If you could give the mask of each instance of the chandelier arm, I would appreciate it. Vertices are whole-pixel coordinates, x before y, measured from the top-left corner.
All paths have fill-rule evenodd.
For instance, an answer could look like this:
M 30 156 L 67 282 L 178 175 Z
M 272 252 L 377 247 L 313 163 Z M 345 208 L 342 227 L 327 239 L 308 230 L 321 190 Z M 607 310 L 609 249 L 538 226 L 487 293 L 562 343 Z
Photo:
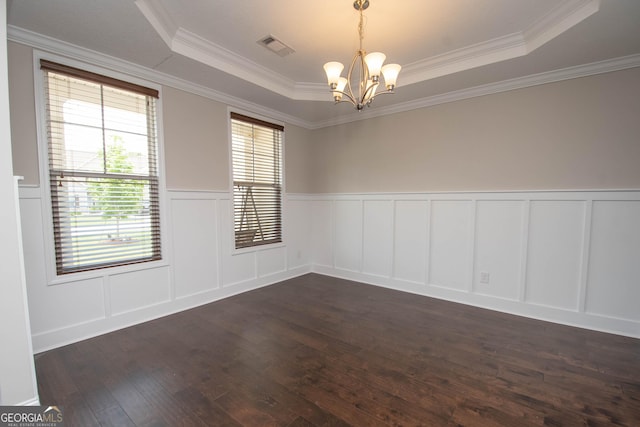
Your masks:
M 389 94 L 393 94 L 395 93 L 393 89 L 389 90 L 390 89 L 385 89 L 387 90 L 381 91 L 376 93 L 374 97 L 377 97 L 379 95 Z
M 362 103 L 364 103 L 364 101 L 367 97 L 368 92 L 369 93 L 375 88 L 379 85 L 379 83 L 375 83 L 367 87 L 362 97 Z M 381 93 L 377 93 L 373 96 L 370 99 L 367 103 L 370 103 L 378 94 L 382 94 L 384 92 L 379 92 Z
M 369 78 L 369 73 L 368 68 L 364 59 L 366 52 L 361 49 L 355 55 L 349 68 L 347 79 L 348 83 L 347 85 L 350 93 L 353 99 L 357 100 L 355 104 L 357 106 L 363 106 L 367 91 L 367 82 Z M 358 63 L 359 72 L 357 86 L 358 84 L 357 95 L 354 93 L 352 85 L 353 81 L 353 76 L 356 66 Z
M 364 59 L 366 54 L 365 50 L 360 50 L 360 67 L 361 69 L 360 74 L 359 89 L 358 94 L 359 92 L 360 103 L 364 104 L 364 101 L 369 91 L 368 85 L 369 77 L 369 70 L 367 65 Z
M 358 102 L 356 100 L 357 98 L 353 91 L 352 84 L 352 77 L 355 66 L 359 58 L 360 58 L 361 68 L 364 64 L 363 57 L 363 50 L 359 50 L 353 59 L 350 65 L 347 75 L 347 83 L 346 87 L 348 91 L 349 97 L 354 101 L 354 105 L 357 105 Z
M 333 90 L 334 94 L 336 92 L 346 96 L 349 99 L 342 99 L 335 101 L 336 104 L 342 102 L 349 102 L 353 104 L 354 106 L 357 105 L 357 101 L 348 93 L 343 91 Z

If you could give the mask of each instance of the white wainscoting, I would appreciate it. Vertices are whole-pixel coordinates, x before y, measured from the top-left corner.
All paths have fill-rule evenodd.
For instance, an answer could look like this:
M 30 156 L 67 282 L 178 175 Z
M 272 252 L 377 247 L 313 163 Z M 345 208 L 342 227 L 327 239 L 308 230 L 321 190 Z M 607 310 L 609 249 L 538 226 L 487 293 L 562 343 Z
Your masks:
M 31 317 L 34 352 L 39 352 L 166 315 L 304 274 L 310 271 L 312 253 L 310 249 L 311 217 L 311 203 L 304 197 L 287 198 L 284 203 L 284 244 L 236 254 L 232 249 L 233 241 L 230 198 L 228 193 L 203 191 L 168 191 L 166 196 L 164 261 L 147 267 L 141 265 L 133 269 L 107 269 L 85 275 L 72 275 L 67 279 L 51 280 L 47 270 L 48 254 L 46 232 L 43 226 L 43 209 L 48 209 L 41 196 L 40 188 L 24 186 L 20 190 L 28 300 Z
M 201 191 L 167 191 L 165 261 L 153 267 L 71 278 L 51 284 L 47 274 L 47 250 L 40 188 L 22 187 L 20 191 L 27 287 L 35 353 L 213 301 L 313 271 L 395 289 L 551 321 L 640 338 L 640 191 L 591 191 L 387 194 L 287 195 L 284 205 L 284 245 L 248 252 L 233 252 L 229 193 Z M 481 280 L 482 273 L 488 273 L 488 284 Z
M 640 191 L 554 191 L 550 192 L 509 192 L 386 194 L 349 194 L 308 196 L 312 209 L 312 271 L 320 273 L 540 319 L 640 338 Z

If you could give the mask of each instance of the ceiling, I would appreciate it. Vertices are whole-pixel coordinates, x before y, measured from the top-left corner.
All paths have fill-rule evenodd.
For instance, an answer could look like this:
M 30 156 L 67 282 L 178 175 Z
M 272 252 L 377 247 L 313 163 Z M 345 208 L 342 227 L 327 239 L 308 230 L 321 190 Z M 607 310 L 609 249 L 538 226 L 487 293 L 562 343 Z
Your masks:
M 283 0 L 226 1 L 211 0 L 8 0 L 9 39 L 23 41 L 40 35 L 121 59 L 156 72 L 160 75 L 174 77 L 223 96 L 232 103 L 256 107 L 291 122 L 311 128 L 410 109 L 455 99 L 613 69 L 640 65 L 640 0 L 422 0 L 418 1 L 372 0 L 366 12 L 364 49 L 386 53 L 388 61 L 403 65 L 395 95 L 377 97 L 371 107 L 358 114 L 349 103 L 333 105 L 322 66 L 326 61 L 335 60 L 348 65 L 358 46 L 358 14 L 350 0 L 297 1 Z M 256 43 L 266 36 L 273 36 L 295 51 L 283 57 Z

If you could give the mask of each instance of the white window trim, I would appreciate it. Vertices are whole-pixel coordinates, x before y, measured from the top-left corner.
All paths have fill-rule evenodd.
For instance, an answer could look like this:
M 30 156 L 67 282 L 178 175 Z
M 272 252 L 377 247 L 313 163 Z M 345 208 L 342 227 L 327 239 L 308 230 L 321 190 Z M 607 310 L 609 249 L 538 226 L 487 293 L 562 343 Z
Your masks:
M 141 271 L 170 265 L 169 236 L 167 228 L 170 223 L 166 200 L 165 164 L 164 159 L 163 109 L 162 86 L 157 84 L 123 73 L 93 65 L 88 63 L 33 49 L 33 68 L 37 143 L 38 147 L 39 179 L 44 248 L 45 252 L 46 275 L 47 285 L 56 285 L 90 279 L 110 276 L 130 272 Z M 51 194 L 48 165 L 49 161 L 46 115 L 45 107 L 46 103 L 43 75 L 39 65 L 41 59 L 55 62 L 158 90 L 160 96 L 156 104 L 157 150 L 160 220 L 161 260 L 105 268 L 58 275 L 56 267 Z
M 286 197 L 286 190 L 285 185 L 286 181 L 285 170 L 286 169 L 285 148 L 286 132 L 282 132 L 281 153 L 282 170 L 281 201 L 281 242 L 267 244 L 256 246 L 241 248 L 236 248 L 235 243 L 234 199 L 233 198 L 234 190 L 232 144 L 232 129 L 230 116 L 232 112 L 257 119 L 286 127 L 284 122 L 265 116 L 248 111 L 233 107 L 228 107 L 226 118 L 227 123 L 228 145 L 229 185 L 229 223 L 230 236 L 228 243 L 230 247 L 230 252 L 232 256 L 250 253 L 254 253 L 273 249 L 286 247 Z

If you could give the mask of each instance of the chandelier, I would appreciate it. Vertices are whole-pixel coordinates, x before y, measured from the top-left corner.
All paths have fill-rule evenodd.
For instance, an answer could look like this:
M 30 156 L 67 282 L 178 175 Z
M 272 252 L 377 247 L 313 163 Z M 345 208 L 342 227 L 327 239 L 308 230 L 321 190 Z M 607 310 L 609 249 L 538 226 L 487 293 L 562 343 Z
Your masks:
M 359 112 L 366 106 L 370 105 L 376 95 L 393 93 L 401 66 L 397 64 L 389 64 L 382 66 L 387 56 L 380 52 L 366 53 L 363 48 L 364 29 L 363 20 L 363 11 L 369 7 L 369 0 L 355 0 L 353 6 L 359 13 L 359 23 L 358 27 L 359 39 L 359 49 L 356 53 L 348 70 L 347 78 L 340 76 L 345 65 L 335 61 L 324 63 L 324 68 L 335 103 L 344 102 L 351 102 Z M 380 80 L 381 72 L 384 78 L 385 90 L 376 93 Z

